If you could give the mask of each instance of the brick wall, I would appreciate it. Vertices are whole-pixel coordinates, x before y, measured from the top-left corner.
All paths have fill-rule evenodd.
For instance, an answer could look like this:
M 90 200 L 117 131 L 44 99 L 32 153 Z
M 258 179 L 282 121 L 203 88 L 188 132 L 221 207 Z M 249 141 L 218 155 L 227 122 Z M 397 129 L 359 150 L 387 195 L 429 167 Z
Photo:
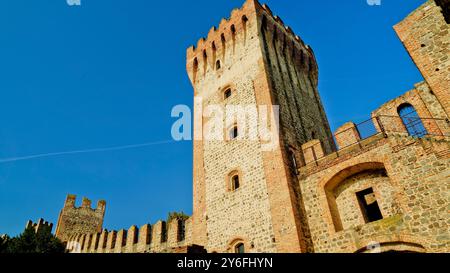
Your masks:
M 450 49 L 449 44 L 450 40 L 449 25 L 445 21 L 441 7 L 437 6 L 434 0 L 429 0 L 408 16 L 401 22 L 397 24 L 394 28 L 405 47 L 433 92 L 442 105 L 447 115 L 450 115 L 450 97 L 449 93 L 450 87 Z
M 234 9 L 229 20 L 222 20 L 219 26 L 210 30 L 206 39 L 200 39 L 195 47 L 189 48 L 187 54 L 187 70 L 194 88 L 195 97 L 204 99 L 201 107 L 216 105 L 223 108 L 227 105 L 256 106 L 280 105 L 279 141 L 276 148 L 269 151 L 264 150 L 259 140 L 216 141 L 196 140 L 194 144 L 194 229 L 193 234 L 195 243 L 204 244 L 209 251 L 227 252 L 232 251 L 232 243 L 241 240 L 245 244 L 247 252 L 292 252 L 311 251 L 307 225 L 303 216 L 304 212 L 297 196 L 301 196 L 288 153 L 293 152 L 298 161 L 302 161 L 302 144 L 313 139 L 321 139 L 326 153 L 335 149 L 328 123 L 317 89 L 318 68 L 311 48 L 303 43 L 266 5 L 261 6 L 257 1 L 247 0 L 241 9 Z M 241 187 L 236 192 L 230 192 L 226 184 L 228 174 L 236 170 L 241 176 Z M 230 87 L 234 94 L 224 101 L 223 90 Z M 217 70 L 217 60 L 222 65 Z M 251 130 L 247 127 L 240 130 Z

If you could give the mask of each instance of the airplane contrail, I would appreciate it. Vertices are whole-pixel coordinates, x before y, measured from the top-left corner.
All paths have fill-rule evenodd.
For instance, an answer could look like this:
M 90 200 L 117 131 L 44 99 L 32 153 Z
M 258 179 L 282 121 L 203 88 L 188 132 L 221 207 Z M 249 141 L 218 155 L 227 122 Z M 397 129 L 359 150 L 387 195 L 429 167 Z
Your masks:
M 0 163 L 6 163 L 33 159 L 49 157 L 78 154 L 91 153 L 102 152 L 122 150 L 131 149 L 156 145 L 172 143 L 177 142 L 174 140 L 167 140 L 165 141 L 161 141 L 144 143 L 120 146 L 104 148 L 100 148 L 80 150 L 67 151 L 63 152 L 58 152 L 38 154 L 26 156 L 8 158 L 0 159 Z

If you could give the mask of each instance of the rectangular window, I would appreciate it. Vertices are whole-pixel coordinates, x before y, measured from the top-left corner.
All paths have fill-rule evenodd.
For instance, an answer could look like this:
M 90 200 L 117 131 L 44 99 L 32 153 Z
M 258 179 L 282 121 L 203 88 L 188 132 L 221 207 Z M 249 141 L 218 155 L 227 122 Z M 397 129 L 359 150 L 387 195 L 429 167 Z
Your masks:
M 375 196 L 374 192 L 372 188 L 370 188 L 356 193 L 363 216 L 367 224 L 368 223 L 375 222 L 375 221 L 382 220 L 383 218 L 382 214 Z

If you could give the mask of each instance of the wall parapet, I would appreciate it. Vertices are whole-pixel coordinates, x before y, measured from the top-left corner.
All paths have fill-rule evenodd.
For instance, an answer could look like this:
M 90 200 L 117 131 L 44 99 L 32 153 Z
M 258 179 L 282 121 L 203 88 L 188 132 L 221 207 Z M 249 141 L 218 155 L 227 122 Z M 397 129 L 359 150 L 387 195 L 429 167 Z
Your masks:
M 54 224 L 49 222 L 44 220 L 45 219 L 40 218 L 37 223 L 35 223 L 31 220 L 28 221 L 26 225 L 26 229 L 31 228 L 33 228 L 34 229 L 36 233 L 44 232 L 48 232 L 51 233 L 52 231 L 53 225 Z
M 312 48 L 308 45 L 288 26 L 283 21 L 279 16 L 273 14 L 271 10 L 267 4 L 261 4 L 256 0 L 247 0 L 241 8 L 235 8 L 228 19 L 222 18 L 218 27 L 212 27 L 206 36 L 199 39 L 196 44 L 187 48 L 186 58 L 187 60 L 186 67 L 190 79 L 193 84 L 197 83 L 198 72 L 202 67 L 205 71 L 207 66 L 216 66 L 215 61 L 219 59 L 217 56 L 225 56 L 227 51 L 231 49 L 234 51 L 235 45 L 237 41 L 244 41 L 244 44 L 250 30 L 259 32 L 261 24 L 265 24 L 264 19 L 270 20 L 275 32 L 279 32 L 279 37 L 285 37 L 283 40 L 287 47 L 294 47 L 299 48 L 304 55 L 308 56 L 309 66 L 312 70 L 316 81 L 318 76 L 318 65 Z
M 192 244 L 191 239 L 191 226 L 192 228 L 191 218 L 186 219 L 176 218 L 167 223 L 164 221 L 159 221 L 153 225 L 148 224 L 144 225 L 140 228 L 136 226 L 131 226 L 128 230 L 112 231 L 104 230 L 100 233 L 86 234 L 75 234 L 70 237 L 66 249 L 71 253 L 162 253 L 175 251 L 174 249 L 186 247 Z

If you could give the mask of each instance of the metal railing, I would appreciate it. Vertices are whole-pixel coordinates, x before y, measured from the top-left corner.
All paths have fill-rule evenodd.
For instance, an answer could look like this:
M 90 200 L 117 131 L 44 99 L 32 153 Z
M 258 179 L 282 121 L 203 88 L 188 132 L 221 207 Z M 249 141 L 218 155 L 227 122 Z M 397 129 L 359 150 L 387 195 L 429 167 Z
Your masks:
M 345 152 L 353 147 L 362 149 L 366 145 L 371 142 L 372 137 L 375 141 L 376 136 L 386 137 L 390 134 L 398 134 L 415 138 L 438 137 L 450 137 L 450 123 L 449 119 L 439 118 L 435 118 L 403 117 L 397 116 L 379 115 L 355 125 L 347 129 L 334 134 L 334 140 L 338 147 L 334 153 L 338 158 Z M 310 154 L 313 160 L 308 160 L 308 163 L 303 162 L 302 167 L 313 164 L 317 166 L 321 160 L 330 155 L 324 152 L 322 157 L 317 155 L 318 148 L 323 151 L 322 146 L 317 146 L 323 144 L 320 142 L 304 150 L 304 154 Z

